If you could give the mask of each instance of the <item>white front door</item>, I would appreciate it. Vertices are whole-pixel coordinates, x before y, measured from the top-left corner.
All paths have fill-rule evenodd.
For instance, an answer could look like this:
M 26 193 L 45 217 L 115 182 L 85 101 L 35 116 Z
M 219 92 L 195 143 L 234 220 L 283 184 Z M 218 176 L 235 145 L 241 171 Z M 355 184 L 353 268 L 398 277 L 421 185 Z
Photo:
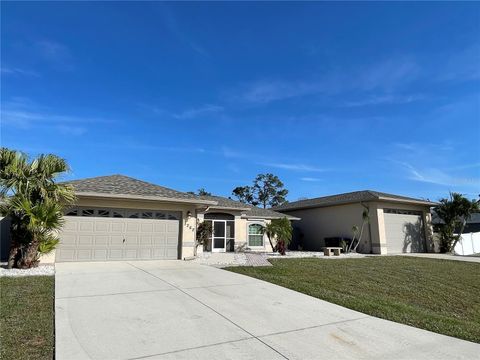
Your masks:
M 212 220 L 213 233 L 212 236 L 212 252 L 226 252 L 226 221 L 224 220 Z

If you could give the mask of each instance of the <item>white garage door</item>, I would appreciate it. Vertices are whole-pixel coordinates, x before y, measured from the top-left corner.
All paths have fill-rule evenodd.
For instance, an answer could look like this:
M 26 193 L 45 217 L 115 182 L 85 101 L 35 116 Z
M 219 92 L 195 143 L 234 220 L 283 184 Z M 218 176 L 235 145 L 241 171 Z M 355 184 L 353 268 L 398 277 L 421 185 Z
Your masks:
M 166 211 L 84 208 L 76 208 L 68 211 L 65 217 L 66 221 L 60 235 L 60 243 L 56 253 L 56 261 L 60 262 L 71 261 L 97 261 L 147 259 L 178 259 L 180 214 Z
M 421 212 L 408 211 L 396 209 L 384 209 L 384 217 L 386 237 L 387 249 L 387 254 L 403 253 L 422 252 L 426 252 L 424 226 L 423 221 L 423 217 Z

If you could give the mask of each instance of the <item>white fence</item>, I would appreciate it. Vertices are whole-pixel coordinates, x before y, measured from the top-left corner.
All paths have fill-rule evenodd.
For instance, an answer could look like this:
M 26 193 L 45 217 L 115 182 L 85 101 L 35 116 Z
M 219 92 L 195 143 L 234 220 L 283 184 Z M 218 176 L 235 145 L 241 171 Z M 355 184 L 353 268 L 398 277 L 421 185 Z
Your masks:
M 455 247 L 454 252 L 459 255 L 472 255 L 470 254 L 480 253 L 480 231 L 475 233 L 470 233 L 462 234 L 461 240 L 457 243 Z

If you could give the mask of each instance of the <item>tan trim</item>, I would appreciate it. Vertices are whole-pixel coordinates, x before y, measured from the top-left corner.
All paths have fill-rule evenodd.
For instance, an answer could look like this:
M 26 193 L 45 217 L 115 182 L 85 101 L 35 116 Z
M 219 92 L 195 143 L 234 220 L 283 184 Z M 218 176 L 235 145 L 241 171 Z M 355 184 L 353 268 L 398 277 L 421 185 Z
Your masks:
M 207 211 L 211 211 L 216 209 L 221 210 L 231 210 L 244 211 L 248 211 L 252 209 L 250 208 L 245 207 L 243 208 L 236 207 L 220 206 L 210 206 Z
M 207 200 L 185 199 L 180 199 L 163 197 L 151 196 L 136 195 L 122 194 L 108 194 L 92 192 L 76 192 L 76 195 L 79 197 L 107 198 L 120 199 L 142 200 L 151 201 L 156 201 L 174 203 L 200 204 L 212 205 L 216 205 L 218 203 L 215 201 Z
M 282 214 L 285 216 L 254 216 L 242 215 L 242 219 L 248 219 L 246 220 L 252 219 L 256 219 L 254 220 L 261 219 L 279 219 L 285 217 L 289 220 L 301 220 L 301 218 L 290 216 L 292 215 Z
M 435 206 L 439 204 L 435 202 L 426 201 L 422 200 L 408 200 L 400 199 L 385 197 L 379 197 L 378 201 L 386 201 L 400 203 L 409 204 L 413 204 L 429 206 Z

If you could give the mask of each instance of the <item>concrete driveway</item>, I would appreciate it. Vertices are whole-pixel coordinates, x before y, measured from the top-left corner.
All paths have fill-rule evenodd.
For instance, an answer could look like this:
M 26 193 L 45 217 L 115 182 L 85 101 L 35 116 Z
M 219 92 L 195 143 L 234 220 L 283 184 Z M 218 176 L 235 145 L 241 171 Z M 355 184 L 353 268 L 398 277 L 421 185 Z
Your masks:
M 60 263 L 56 265 L 56 360 L 92 359 L 335 359 L 472 359 L 480 355 L 480 345 L 375 318 L 271 284 L 211 267 L 179 261 L 140 261 L 134 262 L 84 263 Z

